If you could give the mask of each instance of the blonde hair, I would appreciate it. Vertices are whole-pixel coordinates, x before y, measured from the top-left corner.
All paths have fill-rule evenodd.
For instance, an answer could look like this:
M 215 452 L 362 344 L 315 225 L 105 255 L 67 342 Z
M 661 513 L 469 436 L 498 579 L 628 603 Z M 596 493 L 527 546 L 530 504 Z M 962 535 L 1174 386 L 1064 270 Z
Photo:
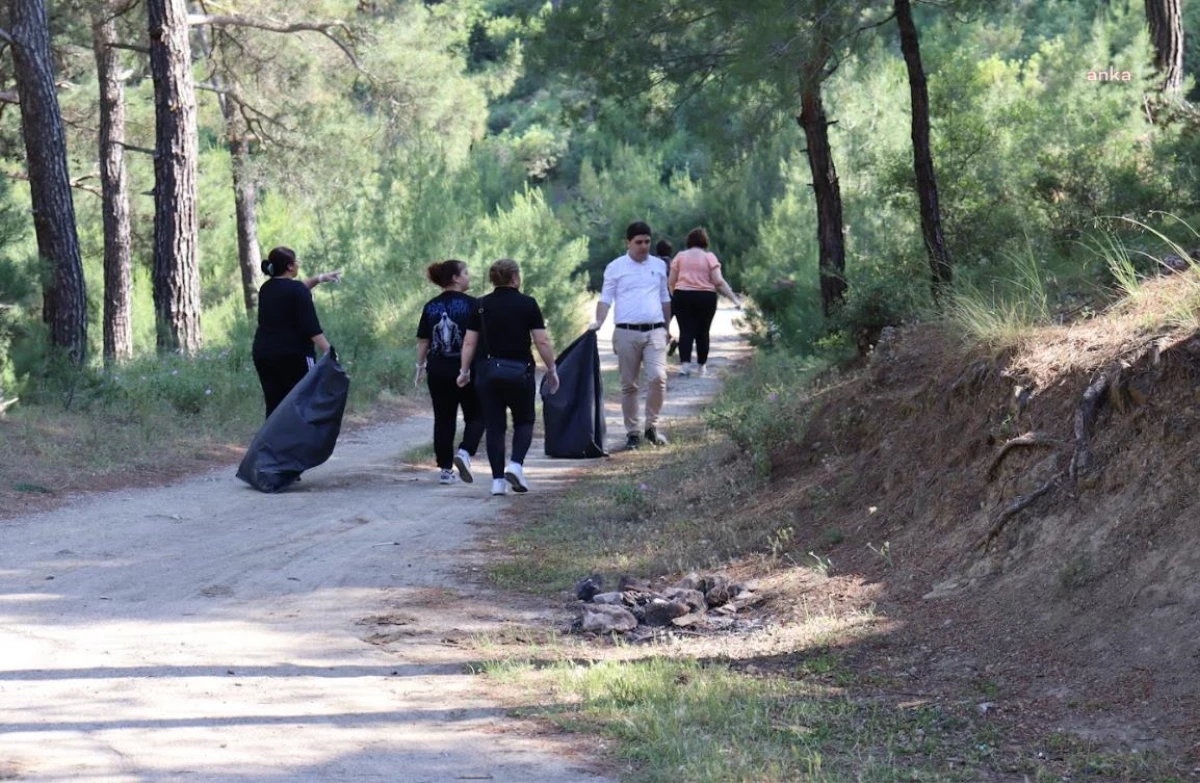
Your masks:
M 494 262 L 489 269 L 489 280 L 495 286 L 510 286 L 519 274 L 519 267 L 516 261 L 507 258 L 503 258 Z

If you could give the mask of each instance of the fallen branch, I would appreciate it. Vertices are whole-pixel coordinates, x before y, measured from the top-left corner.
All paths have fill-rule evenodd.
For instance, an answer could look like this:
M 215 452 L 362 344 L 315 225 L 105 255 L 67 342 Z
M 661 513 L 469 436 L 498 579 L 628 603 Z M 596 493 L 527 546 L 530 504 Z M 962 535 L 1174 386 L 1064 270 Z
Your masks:
M 4 416 L 8 408 L 16 404 L 19 400 L 19 398 L 15 397 L 8 400 L 4 400 L 0 397 L 0 417 Z
M 1027 508 L 1043 496 L 1058 486 L 1061 474 L 1051 477 L 1042 487 L 1027 495 L 1018 496 L 996 519 L 981 542 L 976 546 L 986 552 L 990 545 L 1000 534 L 1010 519 Z
M 1024 447 L 1046 447 L 1067 449 L 1070 445 L 1043 432 L 1030 432 L 1005 442 L 989 467 L 987 473 L 987 482 L 993 481 L 1000 465 L 1010 451 L 1015 448 Z

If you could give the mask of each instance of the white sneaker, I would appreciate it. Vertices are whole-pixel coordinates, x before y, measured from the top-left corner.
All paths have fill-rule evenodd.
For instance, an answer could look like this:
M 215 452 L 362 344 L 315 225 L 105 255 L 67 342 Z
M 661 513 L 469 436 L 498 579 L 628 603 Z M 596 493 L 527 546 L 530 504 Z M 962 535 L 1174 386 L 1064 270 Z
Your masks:
M 505 477 L 515 492 L 524 493 L 529 490 L 529 486 L 523 474 L 523 466 L 519 463 L 509 462 L 505 470 Z
M 491 493 L 493 496 L 500 495 L 506 495 L 508 491 L 508 483 L 506 479 L 501 478 L 499 479 L 493 479 Z
M 440 471 L 439 484 L 446 485 L 454 484 L 459 480 L 452 469 L 445 469 Z
M 706 365 L 699 365 L 698 369 L 696 374 L 700 377 L 708 377 L 709 373 Z
M 471 472 L 471 461 L 469 453 L 462 449 L 459 449 L 454 458 L 454 464 L 458 471 L 458 475 L 464 483 L 473 483 L 473 476 Z
M 680 365 L 679 374 L 681 376 L 686 377 L 690 376 L 692 371 L 690 363 L 683 363 Z

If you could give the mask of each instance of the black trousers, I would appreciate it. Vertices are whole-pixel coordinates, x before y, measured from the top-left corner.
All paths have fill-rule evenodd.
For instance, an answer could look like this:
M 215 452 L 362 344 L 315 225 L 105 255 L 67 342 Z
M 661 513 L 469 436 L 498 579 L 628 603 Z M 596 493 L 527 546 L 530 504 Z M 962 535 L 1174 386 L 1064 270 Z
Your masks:
M 263 392 L 265 404 L 266 417 L 269 418 L 271 414 L 287 395 L 306 374 L 312 365 L 311 357 L 299 355 L 292 356 L 272 357 L 253 356 L 253 359 Z
M 526 378 L 518 382 L 507 382 L 489 379 L 485 373 L 477 380 L 478 392 L 486 426 L 486 447 L 493 479 L 503 478 L 505 465 L 505 446 L 508 414 L 511 410 L 513 422 L 513 436 L 511 460 L 518 463 L 523 463 L 532 443 L 535 418 L 535 382 L 532 367 Z
M 431 398 L 434 416 L 433 442 L 436 460 L 439 468 L 447 470 L 453 467 L 454 441 L 460 407 L 465 424 L 463 438 L 458 446 L 474 456 L 484 433 L 484 420 L 474 382 L 463 388 L 457 387 L 456 376 L 427 374 L 427 384 Z
M 672 298 L 673 313 L 679 325 L 679 355 L 681 364 L 691 362 L 693 343 L 695 343 L 698 363 L 702 365 L 707 362 L 710 346 L 710 330 L 717 308 L 717 293 L 713 291 L 696 291 L 676 289 Z

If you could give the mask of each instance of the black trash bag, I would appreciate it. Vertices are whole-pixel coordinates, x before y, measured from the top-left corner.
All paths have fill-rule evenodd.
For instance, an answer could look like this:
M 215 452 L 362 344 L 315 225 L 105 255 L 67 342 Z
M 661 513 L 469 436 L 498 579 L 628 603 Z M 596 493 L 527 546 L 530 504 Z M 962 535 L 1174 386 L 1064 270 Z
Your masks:
M 256 434 L 238 468 L 236 476 L 260 491 L 270 493 L 278 492 L 298 480 L 303 471 L 324 463 L 333 452 L 340 429 L 349 389 L 349 379 L 331 348 L 286 396 Z
M 554 394 L 548 394 L 543 379 L 541 389 L 545 435 L 545 453 L 547 457 L 570 458 L 593 458 L 609 456 L 604 447 L 606 431 L 600 361 L 596 333 L 589 330 L 563 350 L 555 361 L 561 388 Z

